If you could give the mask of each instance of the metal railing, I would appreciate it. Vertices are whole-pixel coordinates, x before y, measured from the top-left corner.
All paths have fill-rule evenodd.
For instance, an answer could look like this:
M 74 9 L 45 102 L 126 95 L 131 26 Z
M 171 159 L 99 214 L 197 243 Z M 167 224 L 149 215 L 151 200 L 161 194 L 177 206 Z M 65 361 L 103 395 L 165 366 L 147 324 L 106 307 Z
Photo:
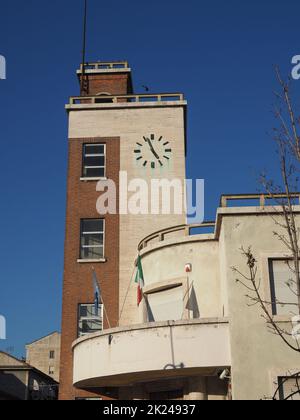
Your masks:
M 155 243 L 159 243 L 164 241 L 168 239 L 168 236 L 178 232 L 181 233 L 183 237 L 191 236 L 191 230 L 196 229 L 215 228 L 215 222 L 205 222 L 200 224 L 181 225 L 161 230 L 150 235 L 145 238 L 139 243 L 138 250 L 140 251 L 146 248 L 149 244 L 151 242 L 155 241 Z
M 164 102 L 173 101 L 175 102 L 184 100 L 184 95 L 180 93 L 171 94 L 167 93 L 165 94 L 148 94 L 126 95 L 118 95 L 112 96 L 108 95 L 90 96 L 84 96 L 70 97 L 69 105 L 92 104 L 120 103 L 133 103 L 156 102 Z
M 250 200 L 258 200 L 258 206 L 263 207 L 267 205 L 269 200 L 275 201 L 275 205 L 279 205 L 284 202 L 279 200 L 286 200 L 288 197 L 288 195 L 284 193 L 278 194 L 247 194 L 225 195 L 221 195 L 220 206 L 222 208 L 228 207 L 228 202 L 233 201 L 245 201 L 245 205 Z M 296 193 L 290 193 L 289 197 L 294 201 L 296 199 L 300 205 L 300 193 L 298 192 Z M 241 207 L 240 205 L 237 207 Z

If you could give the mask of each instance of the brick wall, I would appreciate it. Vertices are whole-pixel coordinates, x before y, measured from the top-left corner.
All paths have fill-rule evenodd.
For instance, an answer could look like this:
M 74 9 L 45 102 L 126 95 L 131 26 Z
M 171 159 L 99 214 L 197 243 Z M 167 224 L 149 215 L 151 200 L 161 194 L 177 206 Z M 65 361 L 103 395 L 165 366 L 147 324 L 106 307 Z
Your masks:
M 86 218 L 101 218 L 96 209 L 96 202 L 100 193 L 96 191 L 96 182 L 84 182 L 79 180 L 82 174 L 82 152 L 84 143 L 106 143 L 106 154 L 107 178 L 114 180 L 118 189 L 119 181 L 120 159 L 120 138 L 79 138 L 69 140 L 67 201 L 65 248 L 62 329 L 60 387 L 60 399 L 63 400 L 77 397 L 96 396 L 74 389 L 72 385 L 72 343 L 77 337 L 78 313 L 78 304 L 83 303 L 94 303 L 94 294 L 92 278 L 92 267 L 94 267 L 101 285 L 106 310 L 112 327 L 117 326 L 119 310 L 119 215 L 105 215 L 105 256 L 107 263 L 78 263 L 80 247 L 80 220 Z M 108 328 L 106 320 L 103 327 Z
M 130 73 L 117 73 L 115 74 L 88 74 L 88 77 L 86 77 L 87 82 L 88 90 L 87 94 L 92 96 L 101 93 L 108 93 L 112 95 L 124 95 L 132 93 L 131 78 Z M 86 92 L 82 92 L 82 94 L 86 94 Z

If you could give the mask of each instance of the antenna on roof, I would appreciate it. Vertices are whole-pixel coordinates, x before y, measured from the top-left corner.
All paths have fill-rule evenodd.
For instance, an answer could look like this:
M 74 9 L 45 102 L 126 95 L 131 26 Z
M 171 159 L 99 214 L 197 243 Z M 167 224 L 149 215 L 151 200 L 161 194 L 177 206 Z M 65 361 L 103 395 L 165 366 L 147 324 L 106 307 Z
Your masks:
M 88 91 L 88 86 L 87 81 L 85 78 L 86 55 L 86 43 L 87 23 L 87 0 L 84 0 L 84 12 L 83 31 L 83 39 L 82 58 L 82 63 L 81 84 L 81 94 L 86 93 L 87 95 Z

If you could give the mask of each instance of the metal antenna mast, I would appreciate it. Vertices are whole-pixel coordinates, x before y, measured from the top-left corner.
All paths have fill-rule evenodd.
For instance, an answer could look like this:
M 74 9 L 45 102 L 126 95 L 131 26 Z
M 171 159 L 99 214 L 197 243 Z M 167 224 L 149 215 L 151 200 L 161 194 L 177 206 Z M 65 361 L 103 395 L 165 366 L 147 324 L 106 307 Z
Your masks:
M 83 31 L 83 39 L 82 58 L 82 65 L 81 84 L 81 93 L 85 91 L 87 94 L 87 89 L 85 77 L 86 54 L 86 43 L 87 23 L 87 0 L 84 0 L 84 12 Z

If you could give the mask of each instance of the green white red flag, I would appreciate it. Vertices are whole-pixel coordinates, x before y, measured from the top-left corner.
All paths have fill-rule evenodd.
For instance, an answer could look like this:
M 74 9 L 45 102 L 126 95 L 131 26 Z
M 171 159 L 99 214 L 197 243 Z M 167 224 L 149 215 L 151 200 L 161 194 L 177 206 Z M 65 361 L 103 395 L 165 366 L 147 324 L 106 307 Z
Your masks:
M 137 296 L 137 301 L 138 307 L 143 299 L 143 293 L 144 281 L 144 277 L 141 258 L 142 257 L 138 256 L 137 265 L 137 269 L 135 281 L 138 285 Z

